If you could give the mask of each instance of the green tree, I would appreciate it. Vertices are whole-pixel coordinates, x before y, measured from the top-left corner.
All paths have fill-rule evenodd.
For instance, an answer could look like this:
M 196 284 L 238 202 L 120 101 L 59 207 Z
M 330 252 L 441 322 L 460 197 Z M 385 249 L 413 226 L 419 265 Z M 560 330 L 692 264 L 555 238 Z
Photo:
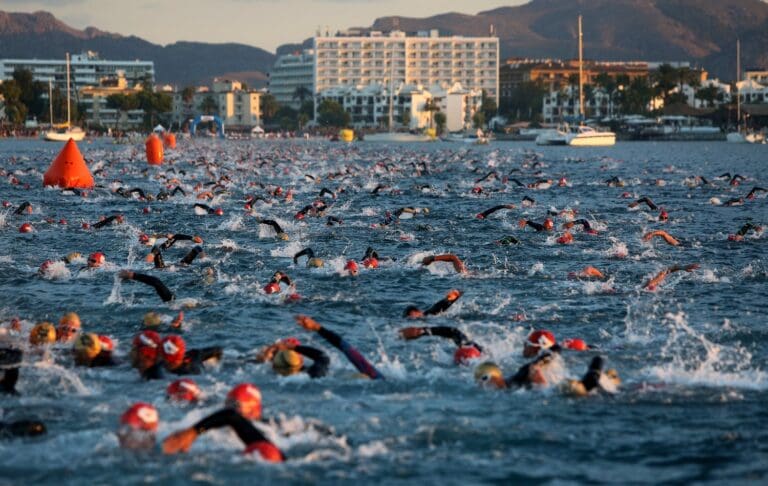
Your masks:
M 485 121 L 485 116 L 482 110 L 477 110 L 479 111 L 476 111 L 472 118 L 473 124 L 475 128 L 477 128 L 484 129 Z
M 344 109 L 340 103 L 327 99 L 321 102 L 318 108 L 318 123 L 324 127 L 330 127 L 343 128 L 349 125 L 351 117 Z
M 181 94 L 182 101 L 187 104 L 192 102 L 194 98 L 195 92 L 195 88 L 191 86 L 187 86 L 182 89 Z
M 262 116 L 266 122 L 270 122 L 274 119 L 280 108 L 279 104 L 276 100 L 273 95 L 267 93 L 261 96 L 260 103 L 260 107 L 262 112 Z
M 701 88 L 696 91 L 696 98 L 702 100 L 703 104 L 708 107 L 714 106 L 715 102 L 722 97 L 720 92 L 717 87 L 713 86 L 706 86 L 708 87 Z
M 521 83 L 511 91 L 510 96 L 500 109 L 501 113 L 512 119 L 519 120 L 532 120 L 536 115 L 540 115 L 542 111 L 543 101 L 548 92 L 547 87 L 540 81 L 527 81 Z
M 296 130 L 298 123 L 297 119 L 298 117 L 298 112 L 292 108 L 288 106 L 280 106 L 280 107 L 274 116 L 274 119 L 278 121 L 281 129 L 286 130 Z
M 305 86 L 297 86 L 293 92 L 292 99 L 298 100 L 300 105 L 303 105 L 306 100 L 312 96 L 312 91 Z
M 430 117 L 429 120 L 429 127 L 432 128 L 433 126 L 433 121 L 435 113 L 439 111 L 440 107 L 434 98 L 430 98 L 424 105 L 424 111 L 428 112 Z
M 673 89 L 677 87 L 680 76 L 678 70 L 669 64 L 663 64 L 652 74 L 652 79 L 654 83 L 654 93 L 660 96 L 664 99 L 665 104 L 670 104 L 668 99 L 672 93 Z
M 486 90 L 482 90 L 482 96 L 481 111 L 483 112 L 485 120 L 488 121 L 492 120 L 497 114 L 498 110 L 498 107 L 495 99 L 488 96 Z
M 6 118 L 11 124 L 23 124 L 27 116 L 27 106 L 21 101 L 22 93 L 22 89 L 14 79 L 0 84 L 0 93 L 4 99 Z
M 218 110 L 218 105 L 215 99 L 211 95 L 207 95 L 200 103 L 198 109 L 204 114 L 208 115 L 215 114 Z
M 409 127 L 411 122 L 411 115 L 410 111 L 404 109 L 401 115 L 401 125 L 405 127 Z
M 118 111 L 118 115 L 115 122 L 115 129 L 119 128 L 119 124 L 124 115 L 129 111 L 137 109 L 139 106 L 139 101 L 137 95 L 115 94 L 107 96 L 107 107 Z
M 437 129 L 438 135 L 444 132 L 447 120 L 447 116 L 442 112 L 438 112 L 434 114 L 434 121 L 436 125 Z

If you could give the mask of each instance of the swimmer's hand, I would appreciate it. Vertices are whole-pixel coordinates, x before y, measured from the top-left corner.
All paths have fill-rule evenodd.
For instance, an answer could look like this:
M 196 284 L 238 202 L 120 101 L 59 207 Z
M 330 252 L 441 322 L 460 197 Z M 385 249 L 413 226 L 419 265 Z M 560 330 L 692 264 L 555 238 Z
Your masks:
M 172 321 L 171 326 L 171 327 L 176 329 L 180 329 L 184 319 L 184 312 L 180 311 L 177 317 Z
M 163 442 L 162 447 L 164 454 L 175 454 L 181 452 L 187 452 L 195 441 L 198 435 L 197 431 L 193 428 L 189 428 L 174 433 L 168 437 Z
M 129 279 L 127 280 L 133 279 L 134 275 L 134 272 L 129 270 L 121 270 L 118 274 L 119 278 L 124 279 Z
M 198 244 L 202 244 L 203 243 L 203 239 L 202 238 L 198 236 L 194 236 L 193 238 L 193 242 Z
M 296 321 L 300 326 L 309 331 L 317 331 L 321 329 L 321 325 L 309 316 L 300 315 L 295 317 Z
M 453 289 L 446 294 L 446 299 L 451 302 L 453 302 L 457 300 L 462 294 L 461 290 Z
M 425 334 L 425 331 L 423 327 L 407 327 L 400 330 L 399 329 L 399 333 L 402 339 L 409 340 L 417 339 Z

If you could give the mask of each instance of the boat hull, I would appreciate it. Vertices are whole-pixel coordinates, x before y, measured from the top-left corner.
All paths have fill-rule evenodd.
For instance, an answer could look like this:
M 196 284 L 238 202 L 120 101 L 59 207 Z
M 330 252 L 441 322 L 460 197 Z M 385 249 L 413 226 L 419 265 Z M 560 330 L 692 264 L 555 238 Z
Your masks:
M 609 132 L 595 132 L 597 133 L 583 134 L 583 133 L 567 137 L 567 144 L 571 146 L 583 147 L 596 146 L 611 146 L 615 145 L 616 139 L 615 133 Z
M 71 131 L 61 132 L 52 131 L 46 132 L 44 136 L 44 140 L 48 141 L 63 142 L 67 142 L 70 138 L 77 142 L 78 141 L 82 141 L 85 137 L 85 132 L 80 130 L 75 131 Z
M 418 135 L 406 133 L 381 133 L 379 134 L 370 134 L 364 136 L 363 141 L 368 142 L 378 142 L 382 143 L 386 142 L 393 143 L 428 142 L 433 141 L 433 138 L 427 135 Z

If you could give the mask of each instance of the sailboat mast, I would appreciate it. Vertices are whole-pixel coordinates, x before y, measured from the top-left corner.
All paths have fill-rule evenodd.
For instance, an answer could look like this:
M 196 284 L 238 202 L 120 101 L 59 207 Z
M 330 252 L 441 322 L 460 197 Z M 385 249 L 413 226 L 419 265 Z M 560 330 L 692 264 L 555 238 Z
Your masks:
M 71 126 L 70 111 L 70 64 L 69 53 L 66 53 L 66 64 L 67 98 L 67 127 Z
M 582 22 L 582 17 L 580 14 L 578 17 L 578 45 L 579 53 L 578 51 L 579 59 L 579 112 L 581 121 L 583 121 L 585 112 L 584 109 L 583 82 L 583 45 Z
M 739 127 L 741 123 L 740 100 L 740 90 L 739 86 L 740 78 L 740 41 L 741 40 L 737 39 L 737 69 L 736 84 L 737 106 L 737 127 Z
M 49 106 L 50 114 L 49 123 L 52 129 L 53 125 L 53 108 L 52 87 L 52 82 L 50 78 L 49 79 Z
M 391 133 L 393 130 L 393 114 L 394 92 L 394 59 L 395 45 L 393 41 L 392 46 L 390 60 L 390 89 L 389 112 L 388 122 L 389 124 L 388 128 Z

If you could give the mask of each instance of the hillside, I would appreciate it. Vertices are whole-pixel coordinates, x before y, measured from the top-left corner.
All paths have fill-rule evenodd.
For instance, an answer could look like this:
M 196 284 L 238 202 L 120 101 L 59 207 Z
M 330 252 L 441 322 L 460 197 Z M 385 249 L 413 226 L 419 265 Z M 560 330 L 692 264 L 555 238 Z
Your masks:
M 104 32 L 92 27 L 81 30 L 71 28 L 47 12 L 25 13 L 9 13 L 0 11 L 0 58 L 64 58 L 66 52 L 77 53 L 87 50 L 97 51 L 104 59 L 137 59 L 154 61 L 157 81 L 160 85 L 166 83 L 182 86 L 199 84 L 228 73 L 249 72 L 250 86 L 256 87 L 265 85 L 266 74 L 274 63 L 275 55 L 262 49 L 241 44 L 213 44 L 193 42 L 178 42 L 165 46 L 154 44 L 134 36 L 125 36 Z

